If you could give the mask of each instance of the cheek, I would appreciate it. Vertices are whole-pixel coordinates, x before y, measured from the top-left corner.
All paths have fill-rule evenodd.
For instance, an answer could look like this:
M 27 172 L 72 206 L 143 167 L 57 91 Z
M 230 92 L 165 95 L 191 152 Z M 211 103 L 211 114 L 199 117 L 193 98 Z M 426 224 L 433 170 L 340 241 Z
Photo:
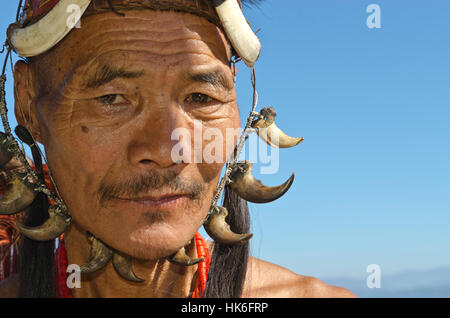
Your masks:
M 240 119 L 239 110 L 236 104 L 235 105 L 232 109 L 229 120 L 226 127 L 221 127 L 227 131 L 228 131 L 227 136 L 227 141 L 229 145 L 230 143 L 233 149 L 237 144 L 241 131 L 241 124 Z M 230 152 L 229 155 L 231 154 Z
M 202 151 L 202 162 L 197 164 L 205 182 L 208 182 L 218 178 L 223 167 L 223 166 L 233 153 L 238 141 L 241 131 L 239 124 L 239 118 L 237 115 L 236 118 L 231 119 L 231 118 L 224 121 L 219 125 L 209 125 L 203 128 L 203 139 L 201 151 Z M 194 144 L 193 149 L 199 151 L 197 147 Z M 194 155 L 194 159 L 199 156 Z
M 85 225 L 93 222 L 97 214 L 94 212 L 99 209 L 98 194 L 99 186 L 115 160 L 120 148 L 120 140 L 116 140 L 117 136 L 113 134 L 99 134 L 104 137 L 101 141 L 93 128 L 89 126 L 78 125 L 74 126 L 63 125 L 60 121 L 59 124 L 49 124 L 44 145 L 50 170 L 59 192 L 66 204 L 75 222 Z
M 85 224 L 92 222 L 92 218 L 95 217 L 95 210 L 98 206 L 97 193 L 98 186 L 103 175 L 100 164 L 97 170 L 92 169 L 95 163 L 92 160 L 90 166 L 82 159 L 85 157 L 93 157 L 94 155 L 90 149 L 78 148 L 77 154 L 72 156 L 68 155 L 60 156 L 61 150 L 56 153 L 50 150 L 48 154 L 49 166 L 52 172 L 54 181 L 57 185 L 57 189 L 67 206 L 75 222 Z M 100 160 L 97 156 L 96 160 Z M 91 213 L 86 213 L 87 210 Z
M 204 153 L 215 147 L 220 147 L 220 151 L 223 155 L 224 160 L 220 161 L 223 163 L 229 158 L 237 144 L 241 133 L 239 112 L 237 107 L 235 104 L 231 107 L 227 107 L 227 113 L 225 117 L 217 121 L 207 122 L 209 121 L 204 122 L 203 131 L 203 145 Z

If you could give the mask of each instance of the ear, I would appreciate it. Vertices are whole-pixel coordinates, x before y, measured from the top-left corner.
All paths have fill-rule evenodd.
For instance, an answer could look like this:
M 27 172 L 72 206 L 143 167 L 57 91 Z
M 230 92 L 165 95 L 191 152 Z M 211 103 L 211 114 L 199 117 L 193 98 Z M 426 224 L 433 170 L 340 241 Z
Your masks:
M 35 86 L 33 83 L 32 73 L 29 64 L 21 60 L 15 64 L 13 75 L 14 75 L 14 86 L 15 108 L 14 108 L 16 119 L 19 125 L 21 125 L 27 128 L 37 142 L 41 142 L 41 136 L 36 114 L 36 99 Z

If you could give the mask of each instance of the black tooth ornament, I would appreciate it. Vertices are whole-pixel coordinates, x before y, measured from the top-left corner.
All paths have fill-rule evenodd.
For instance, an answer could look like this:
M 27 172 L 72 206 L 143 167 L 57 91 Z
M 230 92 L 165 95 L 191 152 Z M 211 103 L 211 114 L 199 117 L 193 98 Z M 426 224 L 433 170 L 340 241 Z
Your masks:
M 112 258 L 113 253 L 111 249 L 105 244 L 101 241 L 93 236 L 92 234 L 88 233 L 88 238 L 91 242 L 91 246 L 90 255 L 86 263 L 81 266 L 81 273 L 86 274 L 94 272 L 101 269 L 107 265 Z
M 190 257 L 186 254 L 185 247 L 183 247 L 180 249 L 175 253 L 169 257 L 169 261 L 175 264 L 187 266 L 191 266 L 199 263 L 203 261 L 205 259 L 201 258 L 192 258 Z
M 10 215 L 18 213 L 23 211 L 29 207 L 33 202 L 37 194 L 27 186 L 24 183 L 17 175 L 14 175 L 12 179 L 9 183 L 7 188 L 3 196 L 0 200 L 0 215 Z

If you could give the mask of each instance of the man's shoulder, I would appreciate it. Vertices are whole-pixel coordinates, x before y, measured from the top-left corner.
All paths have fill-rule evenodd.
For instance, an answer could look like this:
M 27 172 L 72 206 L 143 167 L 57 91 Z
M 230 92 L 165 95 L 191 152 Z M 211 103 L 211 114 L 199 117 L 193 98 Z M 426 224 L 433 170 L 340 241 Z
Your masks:
M 14 274 L 0 282 L 0 298 L 17 298 L 19 294 L 19 278 L 18 274 Z
M 345 288 L 329 285 L 319 279 L 313 277 L 300 275 L 293 272 L 283 267 L 256 258 L 250 257 L 246 280 L 244 288 L 243 297 L 253 297 L 264 298 L 268 297 L 279 298 L 352 298 L 357 296 Z

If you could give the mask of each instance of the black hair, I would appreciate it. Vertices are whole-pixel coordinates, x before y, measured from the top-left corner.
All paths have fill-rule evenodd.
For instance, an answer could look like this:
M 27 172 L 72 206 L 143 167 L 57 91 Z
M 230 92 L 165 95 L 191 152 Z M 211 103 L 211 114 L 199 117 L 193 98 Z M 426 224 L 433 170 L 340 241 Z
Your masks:
M 19 251 L 19 263 L 20 269 L 19 276 L 20 280 L 19 297 L 28 298 L 52 298 L 56 297 L 55 279 L 54 240 L 43 242 L 32 240 L 22 235 Z M 30 208 L 25 217 L 24 224 L 28 226 L 39 226 L 49 218 L 48 209 L 49 203 L 46 195 L 39 192 L 36 198 Z
M 206 286 L 204 298 L 236 298 L 241 297 L 245 280 L 249 254 L 249 243 L 248 242 L 238 245 L 226 245 L 215 243 L 212 256 L 211 265 Z M 223 206 L 228 210 L 229 214 L 226 220 L 233 232 L 240 233 L 248 233 L 250 229 L 250 219 L 248 206 L 247 202 L 241 198 L 232 190 L 226 186 Z

